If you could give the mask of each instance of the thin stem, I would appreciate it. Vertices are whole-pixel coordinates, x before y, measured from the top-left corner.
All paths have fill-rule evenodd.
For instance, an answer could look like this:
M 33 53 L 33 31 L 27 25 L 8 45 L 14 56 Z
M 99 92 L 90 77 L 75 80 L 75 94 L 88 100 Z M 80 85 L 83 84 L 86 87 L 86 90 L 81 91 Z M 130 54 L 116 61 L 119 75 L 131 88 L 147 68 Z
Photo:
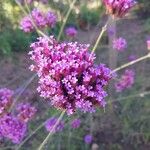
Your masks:
M 45 145 L 49 139 L 52 135 L 55 129 L 61 120 L 65 113 L 65 111 L 63 111 L 55 124 L 50 132 L 42 143 L 42 145 L 41 143 L 38 149 L 38 150 L 42 150 Z
M 134 64 L 139 62 L 148 58 L 150 58 L 150 53 L 146 55 L 135 60 L 125 64 L 113 70 L 111 73 L 114 73 L 123 69 Z
M 17 96 L 14 100 L 14 101 L 9 110 L 10 113 L 17 102 L 18 100 L 25 90 L 30 84 L 36 76 L 38 74 L 34 74 L 25 84 L 22 88 L 18 95 Z
M 94 46 L 92 50 L 92 53 L 94 53 L 97 48 L 100 41 L 101 40 L 104 33 L 107 29 L 108 21 L 107 22 L 104 26 L 103 26 L 101 31 Z
M 30 16 L 31 20 L 33 27 L 34 25 L 36 32 L 40 35 L 48 37 L 47 36 L 46 34 L 45 34 L 39 29 L 38 28 L 34 22 L 32 17 L 30 13 Z M 15 1 L 20 8 L 27 17 L 28 14 L 21 4 L 19 4 L 21 3 L 17 1 L 19 0 L 15 0 Z M 30 10 L 26 1 L 26 0 L 25 1 L 25 3 L 28 11 L 30 12 Z
M 59 41 L 62 34 L 63 30 L 65 26 L 69 16 L 73 8 L 75 3 L 77 0 L 73 0 L 73 2 L 72 2 L 68 11 L 66 15 L 60 30 L 57 40 Z
M 45 122 L 44 122 L 36 128 L 29 136 L 20 143 L 16 150 L 19 150 L 31 137 L 39 130 L 45 125 Z

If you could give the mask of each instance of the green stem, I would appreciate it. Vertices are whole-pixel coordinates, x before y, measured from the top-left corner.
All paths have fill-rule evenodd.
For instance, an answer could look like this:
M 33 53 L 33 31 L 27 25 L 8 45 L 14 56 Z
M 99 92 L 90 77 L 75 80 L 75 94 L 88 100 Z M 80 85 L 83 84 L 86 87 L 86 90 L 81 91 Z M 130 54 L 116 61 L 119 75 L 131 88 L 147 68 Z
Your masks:
M 47 136 L 42 143 L 41 145 L 40 143 L 40 145 L 38 149 L 38 150 L 42 150 L 45 145 L 49 139 L 52 135 L 55 129 L 63 117 L 65 113 L 65 111 L 63 111 L 55 124 L 50 132 Z
M 113 70 L 111 73 L 114 73 L 123 69 L 134 64 L 139 62 L 148 58 L 150 58 L 150 53 L 148 53 L 148 54 L 135 60 L 125 64 Z
M 74 6 L 74 5 L 77 0 L 73 0 L 73 2 L 72 2 L 68 11 L 66 15 L 60 30 L 57 40 L 59 41 L 61 37 L 62 33 L 67 21 L 70 14 Z
M 101 40 L 104 33 L 107 29 L 108 21 L 107 22 L 104 26 L 103 26 L 101 31 L 94 46 L 92 50 L 92 53 L 94 53 L 97 48 L 100 41 Z

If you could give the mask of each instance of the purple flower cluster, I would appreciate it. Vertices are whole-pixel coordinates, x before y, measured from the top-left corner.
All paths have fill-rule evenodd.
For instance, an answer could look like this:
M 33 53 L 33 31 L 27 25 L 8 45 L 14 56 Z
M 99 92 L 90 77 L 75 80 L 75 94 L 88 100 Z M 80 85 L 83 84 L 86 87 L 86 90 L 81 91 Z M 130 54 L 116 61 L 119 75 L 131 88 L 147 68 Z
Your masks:
M 77 118 L 75 119 L 71 122 L 71 127 L 74 129 L 79 128 L 81 123 L 81 120 Z
M 125 70 L 124 74 L 121 76 L 120 81 L 118 81 L 115 85 L 117 93 L 118 92 L 120 92 L 127 88 L 129 88 L 134 84 L 135 76 L 135 72 L 132 70 Z
M 0 115 L 1 115 L 7 112 L 7 108 L 8 110 L 10 106 L 11 106 L 12 102 L 12 97 L 14 93 L 13 91 L 6 88 L 2 88 L 1 90 L 0 88 Z
M 52 117 L 46 121 L 45 126 L 45 127 L 48 132 L 52 132 L 54 133 L 62 131 L 64 128 L 64 122 L 63 121 L 59 121 L 58 125 L 54 128 L 55 125 L 58 119 L 59 118 Z M 53 131 L 52 130 L 53 128 Z
M 27 130 L 27 125 L 19 120 L 19 119 L 15 117 L 10 114 L 7 114 L 0 118 L 0 130 L 2 137 L 4 137 L 10 139 L 12 142 L 16 144 L 20 143 L 23 138 L 24 137 Z
M 125 49 L 126 47 L 127 49 L 127 43 L 125 39 L 121 37 L 119 38 L 114 40 L 113 43 L 113 48 L 120 52 L 124 51 Z
M 86 144 L 90 144 L 91 143 L 93 139 L 92 135 L 86 135 L 84 138 L 84 140 Z
M 77 34 L 77 30 L 73 27 L 69 27 L 67 28 L 66 28 L 65 32 L 66 36 L 70 38 L 74 38 Z
M 49 27 L 53 28 L 55 25 L 57 21 L 57 19 L 56 15 L 52 12 L 50 12 L 50 11 L 46 13 L 46 14 L 42 12 L 38 9 L 33 9 L 33 12 L 32 10 L 31 15 L 27 16 L 26 16 L 21 20 L 20 24 L 20 28 L 25 32 L 30 32 L 34 30 L 34 24 L 39 28 L 44 28 L 48 26 Z
M 17 117 L 22 121 L 25 122 L 27 122 L 34 117 L 34 116 L 37 111 L 37 110 L 33 105 L 32 107 L 30 103 L 22 103 L 18 105 L 16 109 L 18 113 Z
M 31 44 L 32 51 L 29 52 L 31 58 L 34 62 L 34 65 L 31 65 L 30 69 L 36 71 L 39 77 L 39 84 L 38 91 L 42 97 L 46 99 L 55 107 L 59 109 L 65 109 L 70 116 L 72 114 L 78 109 L 84 112 L 94 112 L 96 106 L 104 107 L 106 103 L 104 99 L 107 95 L 106 91 L 104 90 L 104 86 L 108 85 L 108 81 L 112 78 L 111 70 L 103 64 L 98 65 L 100 66 L 94 64 L 94 60 L 95 58 L 94 54 L 88 52 L 89 45 L 81 44 L 76 43 L 78 42 L 64 43 L 58 43 L 52 36 L 48 38 L 46 37 L 40 37 L 37 42 Z
M 108 13 L 116 17 L 119 17 L 120 18 L 126 15 L 131 8 L 135 6 L 136 2 L 135 0 L 103 0 L 103 2 L 106 8 L 107 12 Z

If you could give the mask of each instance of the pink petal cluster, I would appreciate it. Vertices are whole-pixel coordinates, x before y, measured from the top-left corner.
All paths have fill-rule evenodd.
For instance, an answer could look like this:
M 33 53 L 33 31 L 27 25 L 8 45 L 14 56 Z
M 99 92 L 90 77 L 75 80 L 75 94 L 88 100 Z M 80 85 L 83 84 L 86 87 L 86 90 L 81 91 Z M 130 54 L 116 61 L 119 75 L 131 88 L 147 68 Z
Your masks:
M 121 37 L 119 38 L 114 40 L 113 43 L 113 48 L 120 52 L 124 51 L 127 47 L 127 43 L 125 39 Z
M 108 13 L 116 17 L 119 17 L 120 18 L 125 16 L 131 8 L 135 6 L 136 2 L 135 0 L 103 0 L 103 2 L 106 8 L 107 12 Z
M 118 81 L 115 85 L 117 93 L 118 92 L 120 92 L 124 90 L 124 89 L 131 88 L 134 83 L 135 79 L 135 72 L 132 70 L 127 70 L 129 69 L 125 70 L 124 74 L 121 76 L 120 81 Z
M 30 103 L 22 103 L 18 105 L 16 109 L 18 114 L 17 115 L 18 118 L 22 121 L 27 123 L 28 121 L 32 119 L 37 111 L 37 110 L 33 105 L 32 107 Z
M 58 118 L 52 117 L 46 121 L 45 126 L 45 127 L 48 132 L 52 132 L 54 133 L 62 131 L 64 128 L 64 122 L 63 121 L 59 121 L 58 125 L 54 128 L 54 127 L 57 122 Z M 54 131 L 52 131 L 52 130 L 53 130 Z
M 68 38 L 72 38 L 75 37 L 77 34 L 77 30 L 73 27 L 69 27 L 67 28 L 66 28 L 65 32 L 66 36 L 70 37 Z
M 3 137 L 10 139 L 13 143 L 17 144 L 21 142 L 23 138 L 24 137 L 27 130 L 27 128 L 26 124 L 22 122 L 17 118 L 11 115 L 12 114 L 7 114 L 0 118 L 0 131 Z
M 148 39 L 147 40 L 147 49 L 150 50 L 150 38 Z
M 55 25 L 57 21 L 57 17 L 54 13 L 49 11 L 49 12 L 46 13 L 46 14 L 41 11 L 38 9 L 33 9 L 33 12 L 32 10 L 31 15 L 26 16 L 21 20 L 20 24 L 20 28 L 25 32 L 30 32 L 34 30 L 34 24 L 39 28 L 44 28 L 48 26 L 49 27 L 53 28 Z
M 76 42 L 66 43 L 58 43 L 52 36 L 48 38 L 46 37 L 40 37 L 37 42 L 31 44 L 32 51 L 29 52 L 31 58 L 34 62 L 34 65 L 31 65 L 30 69 L 36 71 L 39 77 L 39 84 L 38 91 L 41 97 L 43 97 L 49 101 L 52 105 L 58 109 L 65 109 L 69 115 L 74 113 L 78 109 L 84 112 L 95 112 L 95 106 L 104 107 L 106 103 L 104 99 L 107 95 L 107 94 L 104 88 L 108 83 L 108 82 L 112 77 L 111 70 L 103 64 L 97 65 L 94 64 L 95 55 L 89 52 L 89 45 L 81 44 Z
M 77 118 L 73 120 L 72 119 L 71 126 L 74 130 L 75 129 L 80 127 L 81 121 L 81 120 Z
M 7 111 L 11 105 L 12 103 L 12 97 L 14 93 L 13 91 L 6 88 L 2 88 L 1 90 L 0 88 L 0 115 L 1 115 L 7 112 Z

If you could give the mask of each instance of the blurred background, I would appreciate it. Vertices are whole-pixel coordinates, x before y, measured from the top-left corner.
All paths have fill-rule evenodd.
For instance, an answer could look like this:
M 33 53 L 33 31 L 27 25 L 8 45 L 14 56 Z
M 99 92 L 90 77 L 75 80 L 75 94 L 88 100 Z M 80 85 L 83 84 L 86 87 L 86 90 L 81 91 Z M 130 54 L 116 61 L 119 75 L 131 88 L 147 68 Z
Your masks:
M 135 70 L 136 73 L 135 82 L 132 88 L 128 89 L 123 92 L 119 93 L 114 92 L 113 85 L 109 91 L 109 95 L 107 98 L 108 103 L 105 110 L 97 109 L 96 113 L 92 114 L 84 114 L 79 112 L 73 116 L 69 117 L 65 116 L 65 121 L 66 125 L 63 131 L 54 135 L 45 148 L 48 150 L 97 150 L 150 150 L 150 68 L 150 60 L 145 60 L 130 67 L 130 68 Z M 16 95 L 24 85 L 31 77 L 33 73 L 28 69 L 31 63 L 29 59 L 28 53 L 30 49 L 30 44 L 35 41 L 38 36 L 37 32 L 25 33 L 20 29 L 19 24 L 21 19 L 24 15 L 23 13 L 14 0 L 7 0 L 3 1 L 0 1 L 0 87 L 2 88 L 6 87 L 15 91 Z M 130 61 L 128 57 L 132 56 L 138 58 L 147 54 L 148 53 L 146 41 L 150 34 L 150 0 L 138 0 L 137 6 L 124 18 L 116 22 L 116 37 L 123 37 L 127 40 L 128 46 L 124 52 L 118 53 L 111 63 L 115 63 L 115 67 L 120 66 Z M 100 0 L 78 0 L 75 4 L 68 19 L 66 26 L 73 26 L 77 29 L 78 33 L 74 40 L 83 43 L 93 44 L 96 40 L 100 29 L 105 24 L 107 17 L 105 10 Z M 29 133 L 36 129 L 45 119 L 56 114 L 56 110 L 52 108 L 47 107 L 47 104 L 39 96 L 36 90 L 37 84 L 37 78 L 26 89 L 18 101 L 29 101 L 38 107 L 38 111 L 35 118 L 29 123 Z M 47 29 L 46 33 L 53 34 L 57 37 L 62 24 L 62 21 L 67 11 L 70 6 L 71 0 L 49 0 L 47 5 L 36 2 L 30 7 L 38 7 L 43 11 L 52 10 L 58 15 L 58 21 L 55 28 L 51 29 Z M 96 59 L 97 63 L 104 63 L 110 66 L 110 54 L 109 37 L 107 33 L 105 33 L 99 46 L 96 51 Z M 44 128 L 42 128 L 22 146 L 21 150 L 35 150 L 47 134 Z M 77 117 L 81 119 L 81 125 L 78 129 L 74 129 L 69 128 L 69 120 L 72 120 Z M 93 138 L 91 144 L 86 144 L 83 137 L 88 134 L 92 134 Z M 11 142 L 6 141 L 2 141 L 0 145 L 0 149 L 3 149 L 8 146 L 12 146 Z M 60 40 L 67 40 L 63 32 Z M 14 149 L 12 148 L 6 148 L 9 150 Z

